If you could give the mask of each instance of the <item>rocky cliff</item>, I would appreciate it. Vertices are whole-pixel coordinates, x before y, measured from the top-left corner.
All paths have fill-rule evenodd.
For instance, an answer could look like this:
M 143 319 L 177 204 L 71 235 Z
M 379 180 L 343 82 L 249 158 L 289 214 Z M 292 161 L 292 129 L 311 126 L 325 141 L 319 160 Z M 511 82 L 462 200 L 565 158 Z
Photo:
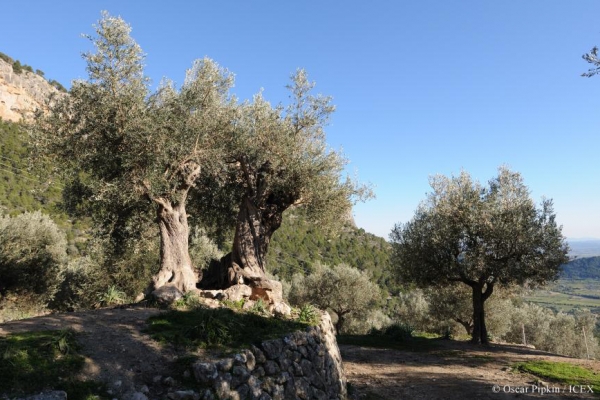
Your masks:
M 16 122 L 24 119 L 30 119 L 38 109 L 45 109 L 47 101 L 54 95 L 62 94 L 54 87 L 48 83 L 45 78 L 34 73 L 24 70 L 18 74 L 13 71 L 13 66 L 0 58 L 0 119 Z

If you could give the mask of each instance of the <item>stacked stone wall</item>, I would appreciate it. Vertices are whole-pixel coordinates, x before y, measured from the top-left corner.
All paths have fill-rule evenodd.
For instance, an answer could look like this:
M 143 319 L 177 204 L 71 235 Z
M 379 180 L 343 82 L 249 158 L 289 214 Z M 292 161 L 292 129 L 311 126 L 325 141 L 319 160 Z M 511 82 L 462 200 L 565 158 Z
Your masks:
M 320 325 L 291 333 L 279 339 L 266 340 L 232 357 L 213 363 L 199 362 L 193 365 L 194 377 L 207 388 L 199 394 L 202 399 L 252 399 L 263 400 L 300 399 L 341 400 L 346 399 L 346 380 L 339 350 L 335 337 L 334 329 L 328 314 L 322 313 Z

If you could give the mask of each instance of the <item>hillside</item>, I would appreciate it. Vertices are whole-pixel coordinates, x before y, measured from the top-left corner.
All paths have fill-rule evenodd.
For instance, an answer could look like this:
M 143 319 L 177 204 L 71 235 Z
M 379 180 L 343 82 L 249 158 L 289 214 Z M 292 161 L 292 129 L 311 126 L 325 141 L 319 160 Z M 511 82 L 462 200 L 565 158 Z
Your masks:
M 310 272 L 313 268 L 314 264 L 319 262 L 331 266 L 343 263 L 370 272 L 373 280 L 383 287 L 392 290 L 393 284 L 390 256 L 390 244 L 384 239 L 348 224 L 340 232 L 328 236 L 323 229 L 294 215 L 286 215 L 281 227 L 274 233 L 269 252 L 267 264 L 272 273 L 289 280 L 294 273 L 303 273 Z
M 562 266 L 561 279 L 600 279 L 600 255 L 595 257 L 588 257 L 575 259 Z

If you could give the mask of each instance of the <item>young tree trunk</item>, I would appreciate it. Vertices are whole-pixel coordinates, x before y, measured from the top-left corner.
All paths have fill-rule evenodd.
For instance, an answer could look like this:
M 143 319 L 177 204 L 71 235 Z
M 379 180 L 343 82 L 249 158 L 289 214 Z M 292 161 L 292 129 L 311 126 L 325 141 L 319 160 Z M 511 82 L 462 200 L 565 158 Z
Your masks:
M 473 320 L 472 343 L 479 344 L 489 344 L 487 328 L 485 322 L 485 311 L 484 306 L 485 302 L 493 292 L 493 284 L 490 283 L 486 284 L 481 282 L 472 286 L 473 294 Z M 484 284 L 487 290 L 483 291 Z
M 163 199 L 158 203 L 157 210 L 157 215 L 160 231 L 160 264 L 161 268 L 157 275 L 153 278 L 153 285 L 155 290 L 167 284 L 177 287 L 180 291 L 185 292 L 195 289 L 198 278 L 193 268 L 188 249 L 188 244 L 189 230 L 184 202 L 174 205 L 168 201 Z
M 472 335 L 473 328 L 473 324 L 472 321 L 466 321 L 459 318 L 456 318 L 455 321 L 459 323 L 465 328 L 467 335 Z
M 338 313 L 336 313 L 338 317 L 338 318 L 335 324 L 336 333 L 339 335 L 341 332 L 346 321 L 346 313 L 342 312 Z

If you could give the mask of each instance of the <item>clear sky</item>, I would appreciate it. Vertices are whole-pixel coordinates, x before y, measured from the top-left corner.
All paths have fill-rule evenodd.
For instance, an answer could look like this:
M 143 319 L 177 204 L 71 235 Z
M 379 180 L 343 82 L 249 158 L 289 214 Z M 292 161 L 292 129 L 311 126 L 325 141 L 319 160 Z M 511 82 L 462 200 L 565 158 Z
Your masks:
M 354 212 L 358 227 L 387 238 L 394 223 L 408 221 L 429 190 L 428 177 L 433 174 L 458 174 L 463 168 L 482 182 L 492 178 L 503 163 L 522 174 L 535 199 L 552 198 L 564 234 L 570 238 L 600 238 L 600 121 L 600 76 L 590 79 L 579 77 L 589 66 L 580 57 L 600 42 L 600 4 L 597 0 L 559 1 L 554 0 L 502 1 L 460 0 L 381 1 L 317 0 L 303 1 L 247 0 L 211 1 L 41 1 L 5 1 L 0 7 L 0 50 L 69 87 L 72 79 L 87 78 L 80 53 L 90 49 L 89 42 L 79 34 L 93 32 L 92 25 L 99 19 L 101 9 L 122 17 L 133 27 L 132 35 L 146 53 L 146 71 L 156 85 L 165 76 L 179 83 L 194 59 L 208 56 L 236 74 L 235 94 L 244 100 L 263 87 L 265 97 L 275 104 L 288 99 L 284 87 L 298 66 L 306 69 L 320 93 L 333 96 L 337 109 L 327 130 L 330 146 L 342 149 L 351 162 L 348 172 L 374 185 L 377 199 L 356 206 Z

